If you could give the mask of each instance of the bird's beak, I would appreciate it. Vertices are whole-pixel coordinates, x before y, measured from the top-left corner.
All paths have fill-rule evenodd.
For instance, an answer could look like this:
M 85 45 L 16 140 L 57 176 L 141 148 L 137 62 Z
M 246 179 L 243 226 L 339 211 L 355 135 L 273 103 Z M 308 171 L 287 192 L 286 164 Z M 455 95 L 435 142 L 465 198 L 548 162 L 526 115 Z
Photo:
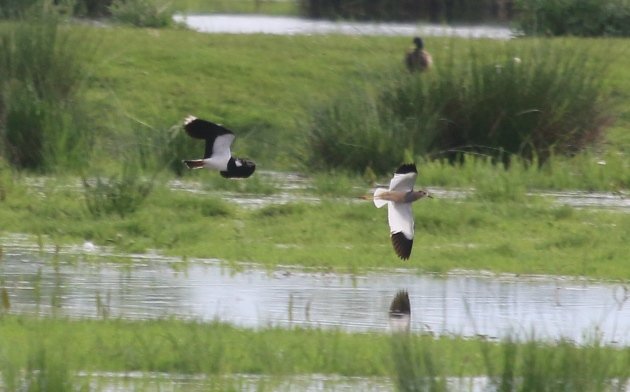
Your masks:
M 427 197 L 430 198 L 434 199 L 433 198 L 433 196 L 432 195 L 427 193 Z

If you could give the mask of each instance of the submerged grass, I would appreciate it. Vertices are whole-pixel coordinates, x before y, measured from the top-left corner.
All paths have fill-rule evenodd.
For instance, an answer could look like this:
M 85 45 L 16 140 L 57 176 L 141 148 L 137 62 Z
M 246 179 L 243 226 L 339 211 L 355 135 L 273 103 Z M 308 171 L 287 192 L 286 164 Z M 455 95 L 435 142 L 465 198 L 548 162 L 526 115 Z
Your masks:
M 627 381 L 630 367 L 629 349 L 608 347 L 595 343 L 578 346 L 567 342 L 553 343 L 528 342 L 516 343 L 509 341 L 494 343 L 456 338 L 408 334 L 348 333 L 336 330 L 267 327 L 259 330 L 240 328 L 217 322 L 206 323 L 176 320 L 153 320 L 149 321 L 48 319 L 17 316 L 2 316 L 0 322 L 0 361 L 4 366 L 1 375 L 4 385 L 19 387 L 25 370 L 27 380 L 36 383 L 46 380 L 62 387 L 71 382 L 76 371 L 91 372 L 98 371 L 121 372 L 139 371 L 197 375 L 262 374 L 282 377 L 303 374 L 330 374 L 365 377 L 391 377 L 401 391 L 447 391 L 446 377 L 480 376 L 487 375 L 505 391 L 556 390 L 554 384 L 571 385 L 571 391 L 599 391 L 616 382 L 622 385 Z
M 157 249 L 169 255 L 187 257 L 217 258 L 232 262 L 255 262 L 270 266 L 289 264 L 344 271 L 359 271 L 372 268 L 409 267 L 424 271 L 444 272 L 454 269 L 484 270 L 530 274 L 580 275 L 602 278 L 625 279 L 630 275 L 625 234 L 630 231 L 630 222 L 625 213 L 602 210 L 587 210 L 559 206 L 541 197 L 525 196 L 518 184 L 513 184 L 507 174 L 503 178 L 489 183 L 465 199 L 428 199 L 415 204 L 416 236 L 411 261 L 403 263 L 395 257 L 389 238 L 386 211 L 375 209 L 371 202 L 357 199 L 365 193 L 360 189 L 351 199 L 325 198 L 318 202 L 294 202 L 284 205 L 272 205 L 256 209 L 240 208 L 214 194 L 197 194 L 169 189 L 157 182 L 151 193 L 136 210 L 123 216 L 91 214 L 76 190 L 60 182 L 46 182 L 36 190 L 20 183 L 12 187 L 0 210 L 3 232 L 27 233 L 41 237 L 43 242 L 59 245 L 89 240 L 98 245 L 112 245 L 122 251 L 135 252 Z

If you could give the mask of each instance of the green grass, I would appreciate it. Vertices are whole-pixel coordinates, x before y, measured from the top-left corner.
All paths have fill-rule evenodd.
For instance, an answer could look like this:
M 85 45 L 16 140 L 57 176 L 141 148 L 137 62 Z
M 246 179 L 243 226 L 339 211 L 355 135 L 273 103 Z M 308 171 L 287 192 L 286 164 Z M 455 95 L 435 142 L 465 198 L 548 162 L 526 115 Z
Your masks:
M 64 181 L 49 181 L 38 191 L 20 181 L 10 186 L 0 209 L 0 219 L 3 223 L 2 232 L 28 233 L 42 238 L 45 243 L 59 245 L 90 240 L 99 245 L 112 245 L 123 251 L 140 252 L 155 248 L 171 256 L 217 258 L 232 262 L 254 262 L 273 267 L 279 263 L 345 271 L 358 271 L 374 268 L 410 267 L 422 271 L 444 272 L 454 269 L 485 270 L 526 274 L 582 275 L 597 278 L 626 279 L 630 275 L 625 234 L 630 231 L 630 221 L 625 213 L 600 210 L 587 210 L 556 206 L 544 199 L 524 196 L 521 189 L 509 182 L 491 181 L 465 200 L 429 199 L 415 203 L 416 235 L 413 254 L 409 262 L 402 262 L 395 257 L 389 238 L 386 210 L 375 209 L 371 202 L 357 199 L 368 190 L 367 186 L 348 199 L 328 198 L 317 204 L 294 203 L 251 210 L 238 207 L 215 196 L 168 190 L 157 182 L 152 192 L 135 211 L 121 216 L 114 214 L 91 215 L 80 190 L 64 186 Z
M 119 113 L 156 128 L 167 128 L 182 121 L 183 117 L 190 113 L 220 122 L 237 132 L 239 136 L 233 148 L 236 154 L 255 156 L 262 167 L 293 167 L 301 160 L 304 138 L 304 127 L 310 105 L 324 102 L 348 80 L 360 78 L 368 72 L 374 74 L 390 60 L 381 56 L 364 56 L 372 51 L 371 44 L 357 39 L 295 36 L 277 37 L 264 36 L 210 35 L 181 30 L 141 30 L 119 28 L 102 31 L 104 46 L 102 51 L 104 56 L 94 74 L 91 98 L 103 104 L 106 113 Z M 120 122 L 120 118 L 104 117 L 101 121 L 106 124 Z M 129 130 L 124 122 L 114 133 L 123 134 Z
M 403 263 L 395 257 L 389 239 L 386 212 L 358 199 L 374 180 L 388 181 L 368 170 L 363 173 L 314 174 L 313 188 L 303 192 L 326 196 L 319 204 L 298 203 L 248 210 L 211 195 L 167 190 L 162 183 L 174 177 L 171 173 L 152 179 L 152 193 L 121 215 L 113 207 L 92 215 L 77 175 L 113 177 L 132 161 L 146 179 L 165 167 L 182 168 L 178 160 L 202 154 L 202 145 L 182 136 L 179 124 L 188 113 L 223 122 L 238 134 L 233 152 L 255 159 L 261 169 L 310 169 L 302 164 L 307 152 L 304 142 L 310 110 L 331 99 L 356 81 L 380 83 L 384 68 L 399 66 L 409 37 L 358 37 L 324 36 L 301 37 L 206 35 L 179 29 L 152 30 L 115 27 L 96 30 L 103 44 L 89 70 L 86 98 L 96 145 L 88 166 L 69 176 L 34 178 L 17 171 L 0 158 L 0 233 L 26 233 L 41 244 L 75 244 L 87 240 L 123 251 L 140 252 L 151 249 L 179 257 L 221 258 L 229 262 L 254 261 L 270 267 L 283 264 L 347 271 L 406 266 L 421 271 L 445 272 L 456 268 L 501 272 L 574 275 L 626 281 L 630 273 L 627 257 L 627 235 L 630 223 L 626 213 L 555 206 L 548 200 L 525 196 L 523 192 L 540 189 L 628 190 L 630 142 L 630 64 L 627 41 L 607 39 L 557 41 L 557 45 L 585 46 L 596 61 L 607 63 L 609 73 L 601 75 L 618 119 L 600 146 L 573 158 L 553 157 L 544 171 L 516 164 L 505 171 L 481 160 L 467 159 L 460 167 L 416 157 L 420 170 L 419 186 L 477 187 L 478 192 L 463 200 L 444 199 L 422 200 L 414 206 L 417 233 L 411 260 Z M 576 380 L 592 391 L 610 377 L 626 377 L 630 359 L 627 349 L 618 350 L 593 344 L 581 348 L 567 343 L 518 345 L 413 336 L 400 346 L 385 334 L 351 334 L 338 331 L 266 329 L 255 331 L 223 325 L 171 320 L 147 321 L 41 319 L 6 315 L 5 299 L 0 310 L 0 365 L 4 385 L 17 386 L 23 376 L 34 386 L 48 378 L 59 389 L 67 388 L 76 370 L 143 371 L 218 374 L 247 373 L 281 375 L 312 373 L 393 377 L 401 390 L 414 389 L 423 374 L 435 377 L 438 391 L 441 376 L 491 374 L 505 391 L 524 374 L 531 386 L 521 390 L 542 390 L 558 380 Z M 202 181 L 202 189 L 273 195 L 278 191 L 267 182 L 219 182 L 218 173 L 198 172 L 184 173 L 184 178 Z M 450 46 L 466 45 L 467 40 L 428 38 L 426 44 L 435 55 L 437 67 Z M 483 40 L 479 50 L 492 50 L 503 43 Z M 118 190 L 133 196 L 134 186 L 127 184 Z M 530 41 L 508 42 L 517 50 Z M 45 183 L 40 187 L 31 184 L 33 179 Z M 406 368 L 395 363 L 417 364 Z
M 90 98 L 99 103 L 104 110 L 95 114 L 99 123 L 113 129 L 114 137 L 130 132 L 129 119 L 146 124 L 153 129 L 167 129 L 180 122 L 186 114 L 191 113 L 221 122 L 239 134 L 234 146 L 235 153 L 255 158 L 262 168 L 299 168 L 310 151 L 304 139 L 311 122 L 311 111 L 358 83 L 379 85 L 392 68 L 398 67 L 403 74 L 402 54 L 409 43 L 406 37 L 284 36 L 252 35 L 210 35 L 181 30 L 144 30 L 117 28 L 98 32 L 103 36 L 103 55 L 93 73 Z M 624 40 L 604 39 L 593 40 L 565 39 L 550 42 L 550 48 L 581 48 L 597 68 L 608 68 L 607 74 L 598 75 L 615 100 L 611 104 L 618 121 L 604 137 L 604 145 L 594 149 L 593 154 L 624 152 L 623 160 L 627 163 L 627 128 L 630 121 L 626 102 L 630 101 L 628 50 Z M 450 38 L 427 38 L 426 46 L 434 54 L 437 69 L 443 66 L 451 54 L 465 62 L 469 53 L 469 41 Z M 494 52 L 505 46 L 517 56 L 536 44 L 535 40 L 517 40 L 506 43 L 483 40 L 475 44 L 479 52 Z M 189 143 L 185 151 L 193 153 L 201 147 Z M 108 131 L 102 143 L 111 143 L 112 134 Z M 112 154 L 107 145 L 100 152 Z
M 361 172 L 368 166 L 378 173 L 388 172 L 400 162 L 408 150 L 421 157 L 442 158 L 455 163 L 464 152 L 482 154 L 507 164 L 517 157 L 544 165 L 552 155 L 570 156 L 598 147 L 603 133 L 617 116 L 603 87 L 606 64 L 587 55 L 600 49 L 593 41 L 580 43 L 558 40 L 525 40 L 491 45 L 482 42 L 452 42 L 448 50 L 435 52 L 436 64 L 442 65 L 421 75 L 404 73 L 397 67 L 390 67 L 379 82 L 360 82 L 320 109 L 313 110 L 313 120 L 309 131 L 310 163 L 319 168 L 341 168 Z
M 343 1 L 333 0 L 298 0 L 304 14 L 314 18 L 326 18 L 333 19 L 338 18 L 353 19 L 408 21 L 415 22 L 419 20 L 424 21 L 431 21 L 435 23 L 491 23 L 504 22 L 511 16 L 506 6 L 503 15 L 499 15 L 500 2 L 495 0 L 461 0 L 457 2 L 438 2 L 427 0 L 421 0 L 402 2 L 395 0 L 382 0 L 378 1 L 366 0 Z
M 153 30 L 115 27 L 97 30 L 102 44 L 90 68 L 86 99 L 91 111 L 90 133 L 96 140 L 90 163 L 78 173 L 90 179 L 101 173 L 119 173 L 126 162 L 133 162 L 147 178 L 167 166 L 181 171 L 180 159 L 200 156 L 203 144 L 184 136 L 180 122 L 189 113 L 221 122 L 239 134 L 233 147 L 235 155 L 252 157 L 261 169 L 300 169 L 315 177 L 312 193 L 329 196 L 360 196 L 376 178 L 373 172 L 324 174 L 315 173 L 303 162 L 308 154 L 305 138 L 311 109 L 326 102 L 357 81 L 382 83 L 384 70 L 402 66 L 401 54 L 409 44 L 408 37 L 209 35 L 178 29 Z M 518 163 L 505 170 L 481 160 L 468 159 L 458 167 L 416 156 L 420 171 L 419 186 L 477 187 L 480 196 L 466 201 L 426 200 L 415 207 L 418 234 L 410 266 L 424 271 L 446 271 L 454 268 L 485 269 L 523 273 L 581 274 L 594 277 L 625 278 L 630 269 L 624 261 L 622 232 L 628 232 L 628 219 L 622 214 L 554 207 L 543 201 L 525 198 L 523 192 L 544 189 L 574 189 L 622 191 L 629 188 L 630 66 L 626 41 L 621 39 L 553 39 L 551 45 L 584 48 L 594 61 L 605 63 L 609 72 L 601 76 L 605 89 L 616 99 L 610 104 L 619 118 L 600 146 L 571 158 L 553 157 L 542 171 Z M 136 211 L 122 217 L 106 213 L 93 218 L 80 191 L 63 188 L 65 178 L 50 179 L 40 194 L 23 184 L 20 174 L 5 168 L 0 179 L 0 218 L 3 232 L 21 232 L 45 236 L 46 241 L 66 243 L 89 239 L 130 251 L 156 249 L 178 256 L 217 257 L 232 261 L 255 261 L 271 265 L 286 263 L 348 270 L 400 266 L 389 244 L 386 214 L 371 205 L 329 202 L 318 205 L 296 205 L 285 210 L 273 206 L 260 211 L 243 210 L 211 197 L 171 192 L 158 185 Z M 204 188 L 273 195 L 275 185 L 253 179 L 249 182 L 221 182 L 216 173 L 184 172 L 184 178 L 207 179 Z M 452 50 L 466 56 L 466 40 L 448 38 L 427 38 L 426 47 L 433 52 L 439 68 Z M 481 52 L 508 46 L 515 53 L 539 41 L 516 40 L 505 43 L 482 39 L 474 45 Z M 205 231 L 208 219 L 217 219 L 222 229 L 208 241 L 198 234 Z M 253 238 L 245 247 L 239 238 Z
M 497 343 L 448 337 L 439 338 L 423 335 L 391 335 L 375 333 L 348 333 L 336 330 L 265 328 L 258 330 L 239 328 L 218 322 L 202 323 L 193 321 L 165 320 L 140 321 L 48 319 L 0 315 L 0 379 L 7 390 L 74 390 L 90 381 L 89 377 L 77 377 L 77 372 L 145 372 L 214 377 L 207 387 L 217 391 L 226 386 L 238 391 L 238 386 L 227 378 L 215 378 L 230 375 L 265 375 L 280 383 L 284 378 L 306 374 L 337 375 L 355 377 L 388 377 L 400 391 L 448 391 L 446 377 L 489 376 L 492 384 L 504 391 L 529 391 L 556 390 L 558 383 L 575 391 L 609 391 L 615 380 L 623 384 L 629 377 L 630 352 L 626 349 L 603 346 L 596 342 L 578 346 L 567 342 L 551 343 L 506 341 Z M 268 385 L 260 384 L 257 390 L 267 390 Z M 134 386 L 134 390 L 142 385 L 141 379 Z
M 242 13 L 249 14 L 256 13 L 272 15 L 297 15 L 298 9 L 296 2 L 289 0 L 195 0 L 172 0 L 173 7 L 179 11 L 190 13 Z
M 163 149 L 160 156 L 169 157 L 175 163 L 184 156 L 199 154 L 202 146 L 184 138 L 165 150 L 163 141 L 176 131 L 184 116 L 191 113 L 221 122 L 239 134 L 233 148 L 236 154 L 253 157 L 261 168 L 304 169 L 305 158 L 310 152 L 305 138 L 311 122 L 311 111 L 358 83 L 379 85 L 385 77 L 384 71 L 398 67 L 403 74 L 402 54 L 409 45 L 408 37 L 286 36 L 252 35 L 208 35 L 180 29 L 140 29 L 117 27 L 98 30 L 100 50 L 88 69 L 90 77 L 85 101 L 89 104 L 90 134 L 97 138 L 95 151 L 90 160 L 104 166 L 115 164 L 114 156 L 135 151 L 138 144 L 134 139 L 139 129 L 146 131 L 145 145 Z M 620 159 L 626 165 L 629 140 L 625 131 L 629 127 L 630 76 L 627 45 L 620 39 L 569 39 L 552 41 L 551 47 L 582 48 L 597 68 L 607 68 L 607 73 L 602 75 L 603 83 L 614 99 L 611 106 L 618 121 L 605 136 L 603 145 L 590 152 L 593 156 L 623 154 Z M 453 53 L 464 61 L 469 54 L 467 40 L 450 38 L 427 38 L 426 46 L 434 55 L 438 70 Z M 505 46 L 518 56 L 525 48 L 537 45 L 535 40 L 516 40 L 505 43 L 482 39 L 475 46 L 479 52 L 494 52 Z
M 93 142 L 92 134 L 86 129 L 91 126 L 83 93 L 88 73 L 88 66 L 95 56 L 96 40 L 92 30 L 79 28 L 66 29 L 59 17 L 43 14 L 16 22 L 3 23 L 0 27 L 0 62 L 4 71 L 0 75 L 0 154 L 17 167 L 42 171 L 57 169 L 79 168 L 88 160 L 91 146 Z
M 127 154 L 148 174 L 161 164 L 182 168 L 179 159 L 196 157 L 202 150 L 201 144 L 184 136 L 179 125 L 184 114 L 192 113 L 222 122 L 240 134 L 234 146 L 235 154 L 255 158 L 260 168 L 303 168 L 305 127 L 309 108 L 332 97 L 352 79 L 379 80 L 378 70 L 389 65 L 407 43 L 402 38 L 346 37 L 290 37 L 206 35 L 180 30 L 153 30 L 119 28 L 101 30 L 104 47 L 91 75 L 89 95 L 92 104 L 102 103 L 93 132 L 99 137 L 97 152 L 82 174 L 88 178 L 103 172 L 118 173 L 118 162 L 128 162 Z M 557 207 L 524 196 L 524 192 L 545 189 L 625 190 L 629 183 L 627 129 L 630 119 L 624 102 L 630 101 L 630 80 L 623 40 L 589 40 L 586 48 L 601 60 L 611 53 L 605 86 L 617 99 L 614 108 L 621 115 L 602 147 L 571 158 L 553 157 L 543 171 L 516 163 L 506 171 L 482 160 L 468 159 L 458 166 L 416 158 L 420 168 L 419 186 L 477 187 L 477 197 L 463 202 L 451 200 L 426 200 L 416 205 L 417 235 L 410 267 L 425 271 L 447 271 L 454 268 L 485 269 L 501 272 L 566 274 L 608 278 L 626 278 L 630 271 L 625 261 L 623 233 L 628 232 L 628 219 L 622 214 Z M 63 177 L 41 190 L 46 200 L 21 182 L 20 175 L 4 168 L 0 186 L 2 231 L 37 234 L 54 243 L 80 242 L 87 239 L 128 251 L 156 249 L 175 256 L 216 257 L 235 262 L 252 261 L 272 265 L 284 263 L 347 270 L 400 266 L 389 244 L 386 214 L 369 203 L 353 204 L 327 201 L 320 205 L 295 205 L 289 208 L 268 207 L 259 212 L 239 209 L 213 197 L 171 192 L 158 185 L 136 211 L 122 217 L 106 213 L 93 218 L 80 191 L 63 188 Z M 369 170 L 360 181 L 355 174 L 314 174 L 314 194 L 330 196 L 360 196 L 376 178 Z M 223 182 L 216 173 L 186 172 L 185 178 L 205 179 L 205 189 L 274 195 L 274 185 L 254 178 L 249 182 Z M 436 62 L 446 53 L 445 45 L 459 40 L 430 39 L 426 45 L 436 52 Z M 206 231 L 208 218 L 219 222 L 217 235 L 199 237 Z M 497 43 L 483 40 L 479 45 L 492 49 Z M 557 41 L 577 46 L 585 40 Z M 243 246 L 242 237 L 250 241 Z
M 517 0 L 516 5 L 521 10 L 521 14 L 517 21 L 518 28 L 528 35 L 547 35 L 556 36 L 561 35 L 584 36 L 630 36 L 630 27 L 628 23 L 630 19 L 630 3 L 626 0 L 580 0 L 564 1 L 550 0 L 546 1 L 530 0 Z
M 173 20 L 174 10 L 169 2 L 162 0 L 114 0 L 108 8 L 113 20 L 119 23 L 131 25 L 138 27 L 165 28 L 174 24 Z
M 525 191 L 534 192 L 544 190 L 580 190 L 589 191 L 606 190 L 614 192 L 622 192 L 630 187 L 630 174 L 627 161 L 621 153 L 616 151 L 597 152 L 589 151 L 572 158 L 552 157 L 543 168 L 520 159 L 513 159 L 508 169 L 494 164 L 491 158 L 465 154 L 463 164 L 453 165 L 445 159 L 429 161 L 420 157 L 416 159 L 420 172 L 420 183 L 426 186 L 461 187 L 472 187 L 481 191 L 488 186 L 497 188 L 503 196 L 511 192 L 517 197 L 522 196 Z

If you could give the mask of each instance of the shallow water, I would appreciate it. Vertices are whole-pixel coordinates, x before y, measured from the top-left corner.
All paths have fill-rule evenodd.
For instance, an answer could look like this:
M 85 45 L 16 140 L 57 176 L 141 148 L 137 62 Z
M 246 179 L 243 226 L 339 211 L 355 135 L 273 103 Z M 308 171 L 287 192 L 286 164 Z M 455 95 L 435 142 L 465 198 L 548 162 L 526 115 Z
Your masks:
M 306 35 L 329 34 L 360 35 L 411 36 L 417 35 L 430 36 L 453 36 L 467 38 L 481 38 L 508 39 L 514 36 L 513 32 L 505 27 L 478 25 L 480 26 L 450 26 L 431 24 L 394 23 L 380 23 L 316 20 L 294 17 L 253 15 L 210 14 L 212 15 L 178 15 L 174 17 L 175 21 L 181 23 L 194 30 L 206 33 L 251 34 L 257 33 L 281 35 Z
M 167 185 L 171 190 L 218 197 L 246 208 L 259 208 L 274 204 L 285 204 L 291 202 L 318 203 L 321 198 L 308 192 L 313 186 L 312 180 L 298 173 L 259 170 L 256 175 L 275 185 L 275 193 L 268 195 L 228 191 L 220 189 L 215 190 L 201 180 L 184 180 L 178 179 L 169 181 Z M 550 198 L 558 205 L 563 205 L 579 208 L 595 208 L 627 213 L 630 213 L 630 195 L 627 191 L 617 192 L 595 192 L 573 191 L 549 191 L 531 192 L 526 195 L 532 197 L 541 196 Z M 83 186 L 79 180 L 56 184 L 54 178 L 39 177 L 25 178 L 26 184 L 44 198 L 46 192 L 50 192 L 59 187 L 83 193 Z M 427 189 L 434 197 L 442 199 L 465 199 L 476 191 L 471 188 L 448 188 L 428 187 Z M 370 191 L 367 187 L 358 187 L 352 191 L 358 196 Z M 366 202 L 357 198 L 347 197 L 341 197 L 337 200 L 344 201 L 352 200 L 362 203 Z M 205 175 L 216 175 L 216 173 L 209 173 Z
M 559 277 L 519 277 L 453 273 L 446 276 L 416 275 L 411 271 L 379 272 L 357 275 L 304 272 L 290 267 L 267 271 L 251 266 L 239 272 L 212 260 L 192 260 L 184 262 L 155 255 L 123 256 L 130 263 L 110 261 L 105 250 L 89 246 L 73 249 L 62 249 L 56 256 L 47 248 L 42 254 L 32 247 L 14 241 L 10 245 L 5 242 L 0 270 L 0 282 L 7 288 L 13 313 L 66 315 L 74 317 L 116 317 L 143 319 L 171 316 L 201 320 L 221 320 L 245 327 L 296 326 L 335 328 L 351 331 L 390 331 L 388 308 L 398 290 L 408 289 L 411 305 L 410 330 L 441 335 L 484 336 L 495 340 L 511 336 L 546 339 L 566 338 L 582 343 L 596 332 L 603 342 L 630 346 L 630 290 L 621 284 L 591 282 Z
M 279 392 L 299 391 L 308 392 L 332 391 L 339 392 L 383 392 L 396 390 L 394 383 L 391 379 L 382 377 L 354 377 L 320 374 L 298 375 L 280 377 L 246 374 L 236 374 L 227 376 L 181 375 L 170 373 L 157 373 L 135 372 L 118 373 L 112 372 L 81 372 L 78 377 L 90 380 L 90 390 L 111 392 L 118 391 L 138 390 L 181 391 L 234 390 L 255 392 L 261 390 Z M 496 390 L 488 377 L 448 377 L 446 381 L 450 391 L 473 392 L 491 392 Z
M 262 196 L 257 194 L 253 194 L 208 190 L 201 182 L 188 180 L 187 181 L 177 180 L 170 181 L 168 185 L 171 189 L 199 194 L 215 195 L 246 208 L 258 208 L 273 204 L 284 204 L 290 202 L 316 203 L 320 201 L 319 197 L 303 193 L 313 186 L 310 179 L 296 173 L 290 173 L 270 171 L 261 171 L 258 175 L 272 181 L 277 187 L 277 192 L 271 195 Z M 616 193 L 608 192 L 557 191 L 528 192 L 527 196 L 534 197 L 539 196 L 551 198 L 556 204 L 579 208 L 597 208 L 630 213 L 630 198 L 626 191 Z M 474 189 L 428 187 L 427 189 L 434 197 L 442 199 L 465 199 L 474 193 Z M 364 188 L 355 189 L 356 196 L 369 193 L 370 189 Z M 351 198 L 339 198 L 346 201 Z M 351 199 L 360 202 L 365 202 L 358 199 Z
M 370 392 L 393 391 L 394 387 L 389 379 L 380 377 L 348 377 L 318 374 L 277 377 L 261 375 L 237 374 L 227 376 L 181 375 L 169 373 L 151 373 L 137 372 L 119 373 L 107 372 L 89 373 L 85 372 L 78 375 L 80 378 L 89 379 L 91 390 L 112 392 L 117 391 L 144 391 L 205 391 L 234 390 L 255 392 L 260 390 L 280 392 L 299 391 L 308 392 L 331 391 L 344 392 L 359 391 Z

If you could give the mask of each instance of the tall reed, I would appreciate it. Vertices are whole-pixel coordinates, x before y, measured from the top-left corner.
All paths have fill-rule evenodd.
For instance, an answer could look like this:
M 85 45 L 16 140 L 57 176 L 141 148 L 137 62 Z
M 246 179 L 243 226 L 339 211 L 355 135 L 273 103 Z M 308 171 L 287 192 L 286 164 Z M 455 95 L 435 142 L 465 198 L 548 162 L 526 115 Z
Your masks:
M 17 17 L 23 14 L 29 10 L 33 6 L 41 2 L 41 0 L 0 0 L 0 18 L 12 18 Z
M 471 355 L 470 361 L 482 360 L 485 367 L 483 374 L 489 378 L 487 390 L 506 392 L 539 392 L 543 391 L 600 392 L 619 392 L 626 391 L 630 377 L 630 351 L 617 350 L 603 345 L 595 340 L 581 347 L 565 340 L 555 343 L 547 343 L 532 339 L 524 342 L 517 342 L 511 339 L 507 339 L 497 344 L 479 340 L 479 356 Z M 458 364 L 451 364 L 447 369 L 441 361 L 445 353 L 436 350 L 430 338 L 420 339 L 411 335 L 393 335 L 392 340 L 393 379 L 398 391 L 453 391 L 462 389 L 456 387 L 457 383 L 449 382 L 449 378 L 455 381 L 455 377 L 462 377 L 457 373 Z M 458 366 L 463 368 L 464 364 Z
M 585 36 L 630 36 L 630 2 L 626 0 L 516 0 L 520 15 L 516 25 L 521 31 L 528 35 L 547 35 L 558 36 L 562 35 Z
M 163 0 L 113 0 L 112 5 L 108 8 L 111 14 L 113 19 L 119 22 L 139 27 L 151 27 L 155 28 L 166 27 L 173 24 L 173 17 L 174 11 L 169 3 Z
M 0 67 L 4 70 L 0 76 L 0 143 L 3 155 L 16 167 L 47 171 L 62 167 L 81 167 L 89 158 L 89 152 L 92 142 L 91 124 L 87 114 L 83 92 L 84 83 L 88 74 L 88 62 L 96 47 L 95 42 L 87 32 L 81 29 L 65 29 L 59 17 L 52 13 L 43 12 L 14 23 L 8 23 L 0 32 Z
M 341 18 L 385 20 L 430 20 L 436 22 L 477 22 L 485 20 L 506 20 L 511 17 L 513 8 L 513 0 L 461 0 L 457 1 L 441 0 L 382 0 L 378 1 L 368 0 L 341 1 L 337 0 L 300 0 L 299 3 L 301 12 L 308 17 L 321 18 Z
M 80 16 L 95 17 L 101 17 L 110 15 L 110 8 L 109 8 L 112 4 L 112 0 L 74 0 L 74 10 L 75 14 Z
M 392 69 L 378 85 L 358 85 L 327 106 L 313 110 L 309 143 L 311 151 L 311 164 L 327 168 L 342 167 L 362 173 L 367 166 L 378 172 L 394 167 L 410 153 L 435 158 L 445 157 L 454 162 L 463 153 L 479 153 L 507 163 L 514 154 L 528 160 L 543 163 L 553 154 L 571 156 L 597 143 L 612 118 L 602 87 L 604 68 L 589 59 L 582 47 L 585 43 L 554 41 L 519 41 L 500 44 L 472 43 L 466 48 L 452 44 L 436 52 L 436 69 L 429 73 L 409 75 L 400 68 Z
M 531 340 L 523 344 L 516 343 L 509 339 L 501 343 L 503 354 L 499 362 L 492 358 L 488 358 L 489 352 L 482 344 L 482 352 L 485 357 L 488 374 L 495 390 L 508 392 L 515 391 L 529 392 L 548 391 L 620 392 L 626 391 L 630 377 L 630 356 L 626 355 L 621 361 L 612 358 L 610 348 L 602 345 L 596 340 L 582 347 L 565 340 L 552 344 Z
M 393 374 L 393 378 L 398 391 L 405 392 L 417 392 L 421 391 L 432 392 L 445 392 L 449 390 L 445 371 L 439 357 L 433 348 L 434 342 L 429 338 L 419 338 L 415 336 L 402 333 L 396 333 L 391 340 L 392 346 Z

